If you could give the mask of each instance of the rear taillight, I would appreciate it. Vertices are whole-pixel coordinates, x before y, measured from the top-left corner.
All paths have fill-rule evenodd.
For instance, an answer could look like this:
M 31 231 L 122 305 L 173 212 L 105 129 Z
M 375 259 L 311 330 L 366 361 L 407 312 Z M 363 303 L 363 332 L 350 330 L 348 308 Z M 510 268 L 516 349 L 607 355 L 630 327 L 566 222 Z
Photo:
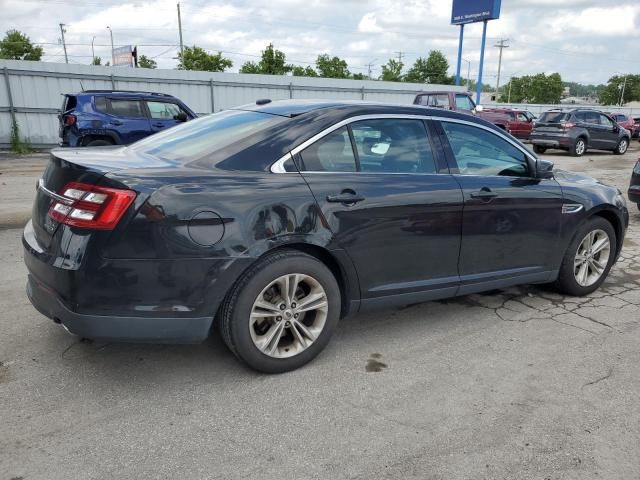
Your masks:
M 565 122 L 561 124 L 561 128 L 565 130 L 568 130 L 576 126 L 576 124 L 571 122 Z
M 131 190 L 118 189 L 102 187 L 76 182 L 69 182 L 59 193 L 64 199 L 54 200 L 49 210 L 48 215 L 57 222 L 72 226 L 81 228 L 107 230 L 113 229 L 136 197 L 136 193 Z
M 72 115 L 66 115 L 64 118 L 64 124 L 67 126 L 71 126 L 75 124 L 76 122 L 76 116 Z

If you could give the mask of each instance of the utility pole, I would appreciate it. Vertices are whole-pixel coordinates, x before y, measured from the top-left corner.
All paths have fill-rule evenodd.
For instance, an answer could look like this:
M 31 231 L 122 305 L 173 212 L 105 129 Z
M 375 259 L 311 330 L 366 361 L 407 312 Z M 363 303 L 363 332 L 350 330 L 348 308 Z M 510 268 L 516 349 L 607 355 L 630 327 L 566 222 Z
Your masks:
M 94 36 L 93 35 L 91 44 L 92 56 L 92 64 L 95 60 L 94 43 L 96 37 Z
M 499 93 L 499 89 L 501 69 L 501 65 L 503 50 L 505 48 L 509 48 L 509 45 L 505 45 L 507 44 L 505 43 L 509 41 L 509 39 L 500 39 L 498 43 L 499 44 L 497 44 L 493 46 L 500 49 L 499 58 L 498 72 L 496 86 L 496 101 L 497 101 Z
M 112 30 L 110 26 L 105 27 L 110 31 L 111 47 L 112 60 L 111 65 L 112 67 L 115 66 L 114 48 L 113 35 Z
M 400 51 L 396 52 L 393 52 L 397 54 L 399 63 L 403 64 L 402 63 L 402 59 L 405 55 L 404 52 Z
M 373 59 L 372 61 L 365 65 L 367 67 L 368 71 L 368 79 L 371 79 L 372 69 L 372 68 L 375 63 L 374 62 L 378 59 Z
M 467 91 L 470 91 L 470 71 L 471 63 L 470 61 L 463 58 L 461 58 L 461 61 L 463 61 L 467 63 Z
M 619 101 L 619 106 L 622 106 L 624 101 L 624 96 L 626 85 L 627 79 L 627 75 L 625 75 L 623 84 L 621 92 L 620 103 Z
M 178 1 L 177 5 L 178 25 L 179 29 L 179 33 L 180 51 L 181 60 L 184 65 L 184 50 L 183 39 L 182 28 L 181 17 L 180 4 Z
M 64 34 L 65 33 L 65 29 L 64 28 L 65 24 L 61 23 L 58 25 L 60 26 L 61 36 L 61 40 L 63 47 L 65 59 L 65 63 L 69 64 L 66 46 Z

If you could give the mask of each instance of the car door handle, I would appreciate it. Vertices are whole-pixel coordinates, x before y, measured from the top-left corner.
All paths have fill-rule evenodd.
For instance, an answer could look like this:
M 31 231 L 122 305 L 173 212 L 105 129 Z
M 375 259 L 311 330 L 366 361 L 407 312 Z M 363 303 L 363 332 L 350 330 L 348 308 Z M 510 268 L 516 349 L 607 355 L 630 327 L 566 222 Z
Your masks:
M 342 193 L 338 195 L 329 195 L 325 198 L 328 202 L 333 203 L 354 204 L 365 200 L 365 198 L 361 196 L 354 193 Z
M 164 127 L 165 125 L 166 124 L 159 122 L 157 122 L 152 125 L 155 127 Z
M 110 124 L 117 126 L 120 126 L 124 123 L 118 120 L 112 120 L 111 119 Z
M 476 192 L 473 192 L 470 194 L 471 198 L 488 199 L 494 198 L 498 196 L 498 194 L 493 192 L 489 189 L 486 187 Z

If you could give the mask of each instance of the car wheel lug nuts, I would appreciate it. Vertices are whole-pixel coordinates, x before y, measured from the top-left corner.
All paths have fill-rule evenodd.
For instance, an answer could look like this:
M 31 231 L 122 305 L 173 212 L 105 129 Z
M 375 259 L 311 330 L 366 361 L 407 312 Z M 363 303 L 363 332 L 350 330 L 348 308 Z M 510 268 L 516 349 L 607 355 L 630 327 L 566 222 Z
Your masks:
M 296 308 L 296 303 L 292 303 L 291 306 L 292 308 Z
M 281 304 L 279 308 L 281 309 L 279 310 L 285 310 L 286 306 L 285 304 Z

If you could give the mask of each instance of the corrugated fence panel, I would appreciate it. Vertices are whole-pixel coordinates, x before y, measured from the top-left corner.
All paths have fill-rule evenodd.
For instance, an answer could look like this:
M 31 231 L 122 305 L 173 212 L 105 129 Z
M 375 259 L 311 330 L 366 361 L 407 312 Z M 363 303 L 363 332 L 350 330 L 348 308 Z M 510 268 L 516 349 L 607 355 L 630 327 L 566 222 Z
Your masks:
M 205 114 L 253 102 L 261 98 L 276 100 L 294 98 L 341 99 L 379 101 L 393 103 L 411 103 L 417 91 L 441 89 L 463 89 L 458 87 L 375 81 L 364 81 L 284 76 L 254 75 L 170 70 L 154 70 L 8 60 L 0 60 L 0 146 L 10 142 L 11 117 L 10 104 L 6 89 L 4 71 L 8 73 L 15 115 L 20 127 L 21 136 L 26 138 L 35 146 L 53 145 L 58 142 L 58 129 L 57 114 L 61 107 L 63 94 L 95 89 L 112 89 L 148 91 L 171 94 L 179 98 L 199 114 Z

